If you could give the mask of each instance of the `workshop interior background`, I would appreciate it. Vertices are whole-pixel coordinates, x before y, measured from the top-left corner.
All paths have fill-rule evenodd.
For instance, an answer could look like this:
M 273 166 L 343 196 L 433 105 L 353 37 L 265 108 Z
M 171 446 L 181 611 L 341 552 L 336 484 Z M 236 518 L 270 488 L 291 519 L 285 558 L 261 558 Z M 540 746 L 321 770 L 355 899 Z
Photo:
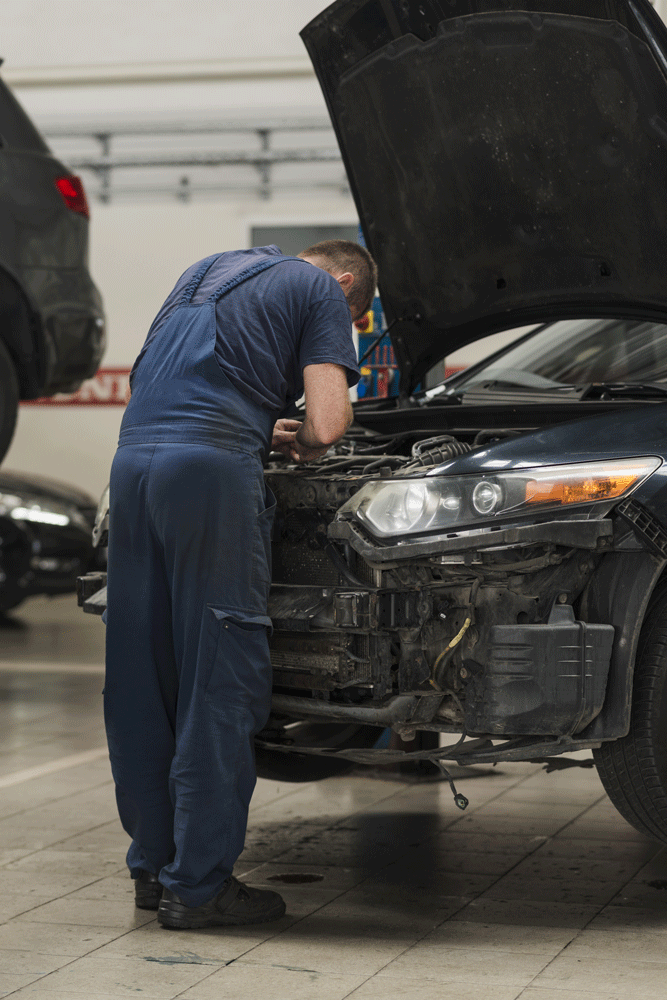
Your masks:
M 0 815 L 0 997 L 13 993 L 62 1000 L 135 996 L 283 1000 L 336 1000 L 347 997 L 417 1000 L 611 1000 L 667 998 L 664 913 L 667 890 L 664 849 L 623 821 L 604 794 L 594 769 L 583 766 L 548 774 L 536 763 L 457 769 L 456 779 L 472 800 L 469 812 L 456 810 L 447 781 L 414 780 L 411 771 L 370 773 L 301 786 L 260 780 L 239 874 L 280 889 L 288 897 L 289 916 L 279 926 L 203 936 L 161 936 L 151 912 L 136 911 L 122 862 L 127 840 L 117 820 L 101 716 L 104 629 L 98 617 L 83 614 L 71 595 L 27 602 L 18 618 L 0 613 L 4 701 L 1 708 Z M 21 403 L 16 434 L 1 467 L 55 478 L 87 490 L 96 501 L 106 485 L 128 390 L 128 374 L 158 308 L 183 270 L 196 260 L 222 250 L 277 241 L 288 253 L 324 237 L 356 238 L 359 223 L 324 100 L 298 32 L 326 5 L 327 0 L 1 0 L 0 5 L 0 72 L 58 157 L 83 179 L 91 211 L 91 274 L 103 298 L 109 341 L 100 371 L 75 394 Z M 445 367 L 466 366 L 489 352 L 488 344 L 473 344 L 445 360 Z M 655 9 L 667 21 L 667 0 L 655 0 Z M 515 336 L 496 334 L 498 346 Z
M 322 95 L 298 31 L 323 8 L 322 0 L 247 0 L 237 3 L 198 0 L 185 4 L 162 0 L 4 0 L 0 7 L 1 73 L 58 156 L 82 177 L 91 207 L 91 271 L 104 299 L 109 342 L 99 375 L 73 397 L 22 404 L 17 430 L 3 467 L 54 476 L 99 496 L 106 484 L 127 390 L 127 374 L 156 312 L 178 275 L 192 262 L 213 252 L 260 243 L 272 236 L 288 251 L 319 238 L 356 233 L 358 220 Z M 489 350 L 473 344 L 447 363 L 457 367 L 472 362 Z M 667 15 L 667 0 L 656 0 L 656 10 Z
M 127 390 L 127 374 L 159 306 L 181 272 L 194 261 L 214 252 L 278 239 L 286 252 L 328 236 L 356 236 L 358 221 L 320 89 L 298 31 L 323 8 L 322 0 L 250 0 L 240 4 L 198 0 L 185 5 L 167 0 L 7 0 L 0 5 L 1 73 L 58 157 L 82 177 L 91 207 L 91 273 L 103 296 L 109 341 L 100 373 L 73 397 L 22 404 L 16 435 L 3 467 L 54 476 L 99 496 L 106 484 Z

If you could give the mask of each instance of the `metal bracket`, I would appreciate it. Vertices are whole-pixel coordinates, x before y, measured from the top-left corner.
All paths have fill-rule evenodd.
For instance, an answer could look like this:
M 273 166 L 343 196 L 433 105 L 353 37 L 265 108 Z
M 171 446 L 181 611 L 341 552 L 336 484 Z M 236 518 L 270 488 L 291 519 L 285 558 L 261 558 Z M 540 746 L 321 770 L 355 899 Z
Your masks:
M 526 737 L 507 740 L 496 746 L 489 738 L 481 737 L 435 749 L 409 752 L 374 748 L 369 749 L 353 748 L 338 750 L 331 748 L 292 746 L 288 744 L 257 740 L 257 745 L 263 748 L 277 751 L 338 758 L 369 765 L 400 763 L 412 760 L 427 760 L 437 765 L 441 760 L 452 760 L 459 765 L 521 761 L 533 761 L 537 763 L 547 763 L 551 757 L 564 753 L 600 747 L 600 741 L 577 741 L 566 738 L 555 738 L 550 739 Z
M 105 612 L 107 601 L 107 592 L 106 588 L 107 574 L 103 572 L 93 572 L 77 578 L 76 582 L 77 592 L 77 605 L 83 608 L 84 612 L 101 615 Z
M 333 599 L 334 611 L 334 622 L 337 627 L 364 630 L 393 630 L 419 627 L 431 617 L 433 612 L 433 599 L 431 594 L 425 591 L 340 591 L 336 592 Z

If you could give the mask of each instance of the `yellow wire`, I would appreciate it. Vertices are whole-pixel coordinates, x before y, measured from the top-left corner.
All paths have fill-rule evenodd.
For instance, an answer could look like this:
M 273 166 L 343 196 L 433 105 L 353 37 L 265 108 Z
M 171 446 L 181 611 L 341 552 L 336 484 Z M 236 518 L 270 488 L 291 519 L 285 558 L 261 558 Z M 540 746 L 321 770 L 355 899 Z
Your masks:
M 431 675 L 430 682 L 433 687 L 440 689 L 435 680 L 435 675 L 438 667 L 443 658 L 459 643 L 470 626 L 473 619 L 470 616 L 466 618 L 462 627 L 455 637 L 451 640 L 445 649 L 439 655 L 433 665 Z

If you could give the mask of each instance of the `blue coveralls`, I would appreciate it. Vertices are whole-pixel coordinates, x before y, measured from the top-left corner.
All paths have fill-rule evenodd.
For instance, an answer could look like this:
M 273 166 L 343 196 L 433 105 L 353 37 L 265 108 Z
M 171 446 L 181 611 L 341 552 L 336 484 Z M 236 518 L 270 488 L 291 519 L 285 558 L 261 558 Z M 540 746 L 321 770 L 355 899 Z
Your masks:
M 271 623 L 266 611 L 270 581 L 270 537 L 275 501 L 263 482 L 262 457 L 268 452 L 276 415 L 237 391 L 215 360 L 216 301 L 230 289 L 284 258 L 262 259 L 197 306 L 191 298 L 215 256 L 204 261 L 137 368 L 111 472 L 105 719 L 120 818 L 132 841 L 126 860 L 134 877 L 147 870 L 191 906 L 201 905 L 219 893 L 243 847 L 249 803 L 255 783 L 254 736 L 264 726 L 270 710 L 271 676 L 268 639 Z

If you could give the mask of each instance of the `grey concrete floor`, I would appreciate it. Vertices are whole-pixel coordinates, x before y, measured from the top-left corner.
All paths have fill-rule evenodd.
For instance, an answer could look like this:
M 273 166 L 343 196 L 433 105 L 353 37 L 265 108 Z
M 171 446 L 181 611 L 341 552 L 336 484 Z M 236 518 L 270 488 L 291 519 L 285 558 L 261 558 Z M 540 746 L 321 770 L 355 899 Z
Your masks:
M 595 772 L 578 768 L 549 775 L 533 764 L 458 770 L 458 786 L 471 800 L 466 814 L 456 810 L 447 784 L 397 782 L 359 773 L 314 784 L 286 785 L 260 780 L 253 802 L 247 842 L 236 872 L 251 883 L 280 889 L 289 909 L 279 922 L 248 928 L 173 933 L 157 926 L 154 913 L 136 910 L 123 856 L 128 843 L 116 816 L 101 716 L 103 627 L 97 618 L 83 616 L 69 599 L 31 601 L 13 615 L 13 626 L 0 628 L 0 995 L 45 1000 L 108 1000 L 133 996 L 195 1000 L 330 1000 L 378 998 L 409 1000 L 647 1000 L 667 998 L 667 852 L 628 826 L 606 799 Z

